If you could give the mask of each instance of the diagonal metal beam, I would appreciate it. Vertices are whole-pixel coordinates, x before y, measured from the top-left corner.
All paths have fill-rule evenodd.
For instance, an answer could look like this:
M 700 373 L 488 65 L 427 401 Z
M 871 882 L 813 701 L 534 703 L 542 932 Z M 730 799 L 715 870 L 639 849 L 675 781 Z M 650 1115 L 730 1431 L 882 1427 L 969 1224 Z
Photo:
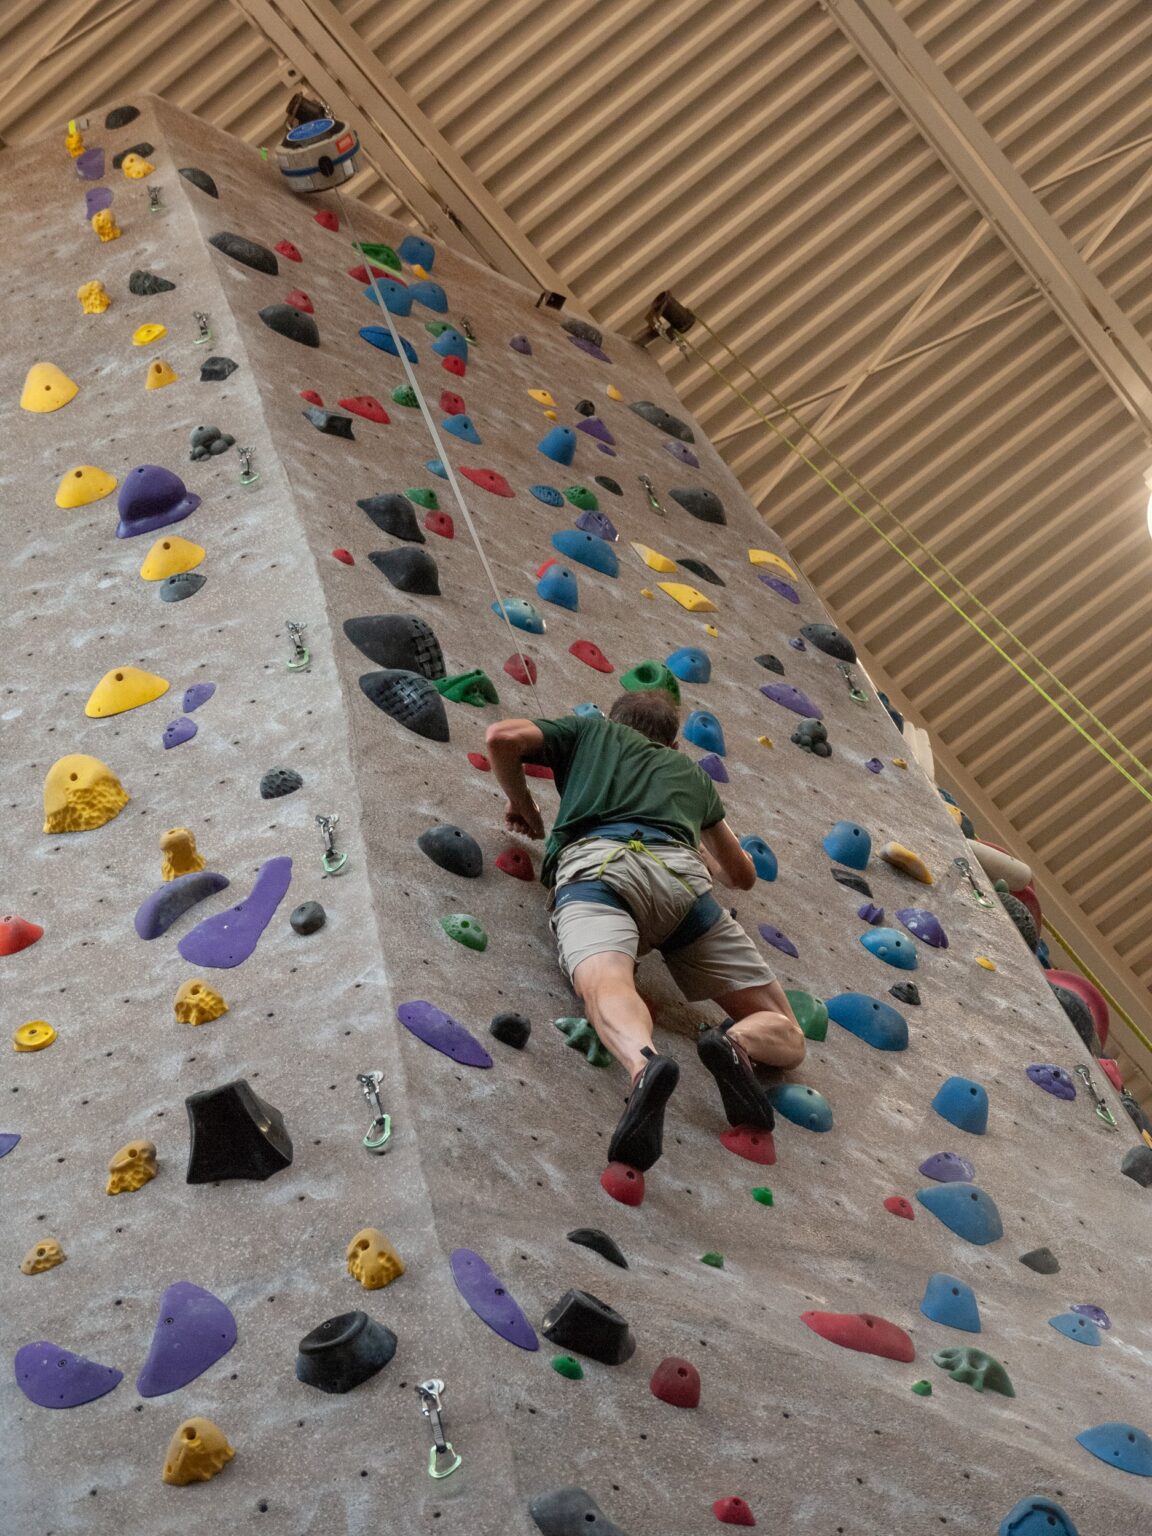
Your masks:
M 982 212 L 1134 418 L 1152 441 L 1152 351 L 1117 303 L 896 10 L 890 0 L 824 0 L 828 14 L 855 45 L 859 53 Z

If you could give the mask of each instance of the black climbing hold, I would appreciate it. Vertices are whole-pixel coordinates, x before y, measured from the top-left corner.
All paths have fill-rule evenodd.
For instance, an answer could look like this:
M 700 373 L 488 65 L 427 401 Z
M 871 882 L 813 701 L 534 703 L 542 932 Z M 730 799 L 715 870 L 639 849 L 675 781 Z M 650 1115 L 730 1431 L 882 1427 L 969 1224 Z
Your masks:
M 433 556 L 423 549 L 402 548 L 393 550 L 370 552 L 368 558 L 386 577 L 394 588 L 419 595 L 440 595 L 437 564 Z
M 355 1388 L 379 1372 L 394 1356 L 398 1341 L 393 1332 L 360 1310 L 331 1317 L 303 1337 L 299 1344 L 295 1372 L 298 1380 L 328 1393 L 343 1394 Z
M 206 359 L 201 367 L 200 376 L 201 382 L 217 382 L 222 381 L 238 368 L 238 364 L 231 359 L 224 356 L 213 356 Z
M 921 998 L 918 988 L 915 983 L 907 982 L 894 984 L 889 990 L 889 994 L 901 1001 L 911 1006 L 920 1006 Z
M 566 1237 L 569 1241 L 591 1249 L 613 1264 L 624 1269 L 629 1267 L 626 1259 L 616 1242 L 606 1233 L 599 1229 L 587 1228 L 578 1228 L 568 1233 Z
M 210 237 L 208 243 L 238 262 L 254 270 L 271 275 L 278 275 L 279 263 L 275 253 L 259 243 L 228 231 L 222 231 Z
M 257 1096 L 243 1077 L 217 1088 L 194 1093 L 185 1098 L 191 1138 L 186 1176 L 187 1183 L 205 1183 L 227 1179 L 265 1180 L 292 1163 L 293 1149 L 281 1112 Z
M 1030 950 L 1035 953 L 1039 940 L 1039 932 L 1034 918 L 1028 907 L 1016 897 L 1006 892 L 998 893 L 1001 903 Z
M 290 923 L 295 932 L 302 935 L 310 935 L 324 926 L 326 921 L 326 911 L 318 901 L 307 901 L 296 906 L 290 915 Z
M 1019 1262 L 1037 1273 L 1049 1275 L 1059 1272 L 1060 1264 L 1049 1248 L 1041 1247 L 1021 1255 Z
M 517 1012 L 502 1012 L 493 1017 L 488 1030 L 498 1041 L 517 1049 L 523 1049 L 529 1039 L 531 1027 L 529 1020 Z
M 481 875 L 483 866 L 483 854 L 480 846 L 471 835 L 459 827 L 449 824 L 443 824 L 428 829 L 418 837 L 418 846 L 435 864 L 449 872 L 465 878 L 477 878 Z
M 366 697 L 379 708 L 406 728 L 427 739 L 444 742 L 450 739 L 449 727 L 443 701 L 434 684 L 420 674 L 403 669 L 385 669 L 359 676 L 359 685 Z
M 1095 1039 L 1095 1025 L 1090 1011 L 1084 999 L 1069 989 L 1050 983 L 1051 989 L 1082 1041 L 1091 1051 L 1094 1047 Z
M 303 409 L 303 413 L 318 430 L 329 435 L 346 439 L 354 440 L 353 424 L 350 416 L 311 405 Z
M 602 331 L 590 323 L 575 317 L 567 317 L 561 323 L 564 330 L 571 335 L 587 341 L 598 347 L 602 346 L 603 341 Z
M 259 317 L 266 326 L 278 334 L 308 347 L 318 348 L 320 344 L 319 330 L 313 316 L 289 304 L 275 303 L 258 310 Z
M 112 160 L 113 169 L 121 170 L 124 160 L 131 155 L 135 155 L 145 159 L 154 152 L 154 147 L 150 142 L 142 141 L 117 153 Z
M 694 442 L 694 434 L 688 425 L 652 402 L 642 401 L 631 404 L 630 409 L 661 431 L 684 442 Z
M 114 130 L 126 126 L 140 116 L 139 109 L 131 105 L 124 105 L 109 111 L 106 115 L 104 123 L 105 130 Z
M 1123 1156 L 1120 1167 L 1122 1173 L 1144 1187 L 1152 1187 L 1152 1148 L 1141 1144 L 1127 1150 Z
M 152 296 L 160 293 L 175 290 L 176 284 L 158 275 L 142 269 L 136 269 L 130 275 L 128 282 L 129 291 L 133 294 L 139 296 Z
M 188 599 L 201 589 L 207 579 L 204 575 L 197 571 L 176 572 L 159 583 L 158 591 L 160 600 L 167 603 L 174 603 Z
M 884 691 L 878 690 L 877 697 L 888 713 L 899 731 L 903 732 L 904 716 L 892 704 Z
M 413 543 L 425 544 L 425 538 L 417 520 L 415 509 L 407 497 L 399 493 L 385 493 L 357 500 L 357 504 L 378 528 L 394 537 Z
M 667 494 L 694 517 L 707 523 L 722 525 L 726 524 L 726 514 L 722 503 L 717 495 L 707 488 L 693 487 L 695 488 L 674 488 Z
M 291 769 L 278 767 L 268 770 L 260 780 L 259 792 L 262 799 L 274 799 L 289 795 L 302 787 L 304 781 L 300 774 Z
M 785 675 L 785 670 L 779 658 L 770 653 L 765 653 L 755 658 L 756 662 L 768 670 L 781 676 Z
M 179 174 L 202 191 L 214 198 L 218 198 L 218 189 L 212 177 L 206 172 L 196 167 L 185 167 L 179 169 Z
M 622 496 L 623 492 L 622 488 L 617 481 L 608 476 L 598 475 L 594 477 L 595 483 L 608 492 L 617 496 Z
M 692 558 L 677 559 L 676 563 L 702 580 L 722 587 L 726 585 L 723 579 L 709 566 L 705 562 Z
M 552 1342 L 563 1348 L 610 1365 L 623 1364 L 635 1351 L 635 1340 L 623 1317 L 607 1304 L 586 1291 L 572 1288 L 550 1309 L 543 1320 L 541 1331 Z
M 345 620 L 343 626 L 344 634 L 358 649 L 378 666 L 414 672 L 432 680 L 445 677 L 445 664 L 440 644 L 431 626 L 423 619 L 414 615 L 373 615 Z
M 574 408 L 577 413 L 583 416 L 589 417 L 596 415 L 596 405 L 591 400 L 583 399 L 576 403 Z M 595 344 L 600 345 L 599 341 Z
M 802 638 L 819 650 L 839 660 L 849 663 L 856 663 L 857 657 L 853 643 L 834 626 L 824 623 L 804 625 L 800 631 Z
M 866 897 L 871 898 L 872 890 L 867 881 L 861 876 L 851 871 L 834 867 L 830 873 L 838 883 L 855 891 Z
M 626 1536 L 622 1529 L 609 1520 L 589 1493 L 580 1487 L 568 1486 L 539 1495 L 529 1503 L 529 1511 L 543 1536 L 616 1536 Z

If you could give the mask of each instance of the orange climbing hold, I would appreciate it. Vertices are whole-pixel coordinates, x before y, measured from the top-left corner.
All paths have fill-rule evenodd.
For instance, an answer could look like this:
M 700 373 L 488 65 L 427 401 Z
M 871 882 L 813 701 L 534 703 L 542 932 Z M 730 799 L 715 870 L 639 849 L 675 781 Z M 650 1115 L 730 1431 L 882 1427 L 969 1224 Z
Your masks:
M 0 956 L 7 956 L 15 954 L 33 945 L 43 936 L 44 930 L 42 926 L 14 914 L 0 916 Z
M 600 1178 L 601 1187 L 614 1199 L 623 1204 L 630 1206 L 638 1206 L 642 1204 L 645 1193 L 644 1175 L 641 1171 L 621 1163 L 610 1163 L 605 1169 Z
M 341 398 L 337 403 L 344 409 L 365 419 L 382 424 L 387 424 L 391 421 L 388 413 L 378 399 L 369 395 Z
M 492 469 L 474 469 L 459 465 L 459 472 L 474 483 L 493 494 L 509 498 L 514 496 L 515 492 L 502 474 Z

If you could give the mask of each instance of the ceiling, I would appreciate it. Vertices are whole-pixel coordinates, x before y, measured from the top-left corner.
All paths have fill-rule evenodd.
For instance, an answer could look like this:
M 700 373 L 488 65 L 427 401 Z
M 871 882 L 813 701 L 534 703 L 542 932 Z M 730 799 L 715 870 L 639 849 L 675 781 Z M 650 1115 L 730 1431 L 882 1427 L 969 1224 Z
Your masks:
M 1152 703 L 1145 668 L 1152 571 L 1143 479 L 1152 448 L 1087 351 L 836 21 L 840 0 L 452 0 L 336 0 L 382 96 L 404 89 L 442 161 L 445 145 L 585 311 L 609 328 L 636 335 L 653 295 L 669 288 L 700 316 L 685 357 L 663 338 L 649 343 L 675 386 L 867 657 L 871 673 L 931 736 L 938 770 L 987 833 L 1033 863 L 1046 913 L 1147 1034 L 1152 955 L 1143 760 L 1152 755 Z M 1144 0 L 897 0 L 893 6 L 1143 338 L 1152 338 L 1152 135 L 1146 110 L 1152 67 L 1152 7 Z M 9 0 L 0 17 L 0 57 L 6 58 L 0 134 L 8 143 L 62 129 L 67 118 L 149 89 L 255 145 L 273 142 L 292 75 L 237 4 L 224 0 Z M 1000 645 L 999 653 L 762 420 L 764 412 Z M 368 168 L 352 189 L 381 210 L 406 215 L 405 198 Z M 1152 1061 L 1129 1033 L 1121 1054 L 1141 1096 L 1152 1100 Z M 1037 680 L 1085 735 L 1044 700 L 1008 658 Z M 1098 753 L 1095 741 L 1125 763 L 1128 779 Z M 272 0 L 288 16 L 303 0 Z

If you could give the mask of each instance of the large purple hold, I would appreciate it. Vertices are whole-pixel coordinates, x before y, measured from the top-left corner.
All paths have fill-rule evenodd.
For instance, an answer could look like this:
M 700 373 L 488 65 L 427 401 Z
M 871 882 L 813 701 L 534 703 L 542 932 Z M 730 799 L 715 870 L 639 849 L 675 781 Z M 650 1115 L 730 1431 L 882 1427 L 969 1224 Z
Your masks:
M 568 340 L 590 356 L 606 363 L 611 361 L 610 357 L 597 345 L 585 337 L 575 336 L 569 336 Z
M 764 696 L 807 719 L 822 719 L 822 711 L 803 691 L 790 684 L 775 684 L 761 685 L 760 691 Z
M 699 459 L 691 448 L 685 443 L 674 440 L 666 440 L 663 445 L 664 449 L 681 463 L 692 468 L 699 468 Z
M 291 880 L 292 860 L 285 855 L 267 861 L 261 866 L 250 894 L 235 906 L 202 922 L 181 940 L 178 947 L 182 957 L 192 965 L 218 969 L 233 968 L 249 958 L 288 889 Z
M 604 513 L 597 510 L 586 510 L 581 512 L 575 521 L 575 526 L 579 529 L 609 542 L 618 540 L 618 532 L 611 520 Z
M 1084 1304 L 1074 1304 L 1069 1308 L 1072 1312 L 1090 1319 L 1103 1329 L 1108 1330 L 1112 1325 L 1109 1315 L 1101 1308 L 1094 1304 L 1086 1303 Z
M 396 1013 L 401 1024 L 425 1043 L 463 1065 L 487 1068 L 492 1067 L 492 1058 L 480 1043 L 464 1026 L 429 1002 L 420 1000 L 398 1006 Z
M 113 203 L 113 192 L 106 187 L 102 187 L 88 188 L 85 192 L 85 216 L 88 221 L 96 214 L 105 210 Z
M 60 1409 L 73 1408 L 98 1399 L 114 1389 L 123 1378 L 123 1373 L 114 1368 L 101 1365 L 47 1341 L 25 1344 L 17 1352 L 14 1363 L 15 1378 L 20 1389 L 29 1400 L 43 1408 Z
M 1034 1064 L 1027 1067 L 1026 1074 L 1032 1082 L 1050 1094 L 1063 1100 L 1074 1100 L 1077 1095 L 1077 1090 L 1068 1072 L 1058 1065 L 1044 1064 Z
M 711 778 L 715 783 L 729 783 L 730 777 L 722 759 L 717 754 L 708 754 L 697 761 L 697 766 Z
M 0 1133 L 0 1158 L 5 1156 L 15 1148 L 21 1138 L 20 1133 Z
M 226 876 L 206 870 L 186 874 L 164 883 L 146 899 L 137 910 L 134 921 L 136 930 L 140 939 L 151 940 L 163 935 L 189 908 L 230 885 Z
M 583 432 L 604 444 L 615 445 L 616 439 L 608 427 L 597 417 L 583 419 L 577 425 L 577 430 Z
M 766 942 L 793 958 L 799 958 L 799 952 L 793 941 L 780 930 L 768 924 L 762 923 L 758 925 L 761 936 Z
M 485 1261 L 472 1250 L 460 1248 L 451 1252 L 450 1263 L 453 1277 L 459 1292 L 477 1316 L 506 1341 L 524 1350 L 535 1351 L 539 1348 L 537 1335 L 520 1307 Z
M 147 1359 L 136 1380 L 136 1387 L 142 1397 L 154 1397 L 173 1392 L 199 1376 L 233 1347 L 237 1337 L 236 1321 L 229 1308 L 212 1293 L 190 1282 L 180 1281 L 169 1286 L 161 1297 L 158 1317 Z
M 78 156 L 74 162 L 77 173 L 80 178 L 87 181 L 98 181 L 104 176 L 105 166 L 105 150 L 101 147 L 96 147 L 85 151 Z
M 898 909 L 894 915 L 915 937 L 931 947 L 945 949 L 949 947 L 949 941 L 947 936 L 935 914 L 925 909 Z
M 973 1163 L 960 1155 L 950 1152 L 939 1152 L 931 1156 L 919 1165 L 919 1172 L 926 1177 L 943 1183 L 961 1182 L 970 1183 L 974 1181 L 975 1171 Z
M 760 574 L 758 579 L 765 585 L 787 601 L 793 604 L 799 604 L 800 600 L 799 594 L 793 586 L 781 578 Z
M 186 689 L 183 697 L 182 708 L 186 714 L 192 713 L 215 694 L 217 684 L 211 682 L 192 684 Z
M 197 723 L 186 717 L 181 717 L 169 723 L 163 732 L 162 743 L 166 750 L 177 746 L 191 739 L 197 734 L 198 728 Z

